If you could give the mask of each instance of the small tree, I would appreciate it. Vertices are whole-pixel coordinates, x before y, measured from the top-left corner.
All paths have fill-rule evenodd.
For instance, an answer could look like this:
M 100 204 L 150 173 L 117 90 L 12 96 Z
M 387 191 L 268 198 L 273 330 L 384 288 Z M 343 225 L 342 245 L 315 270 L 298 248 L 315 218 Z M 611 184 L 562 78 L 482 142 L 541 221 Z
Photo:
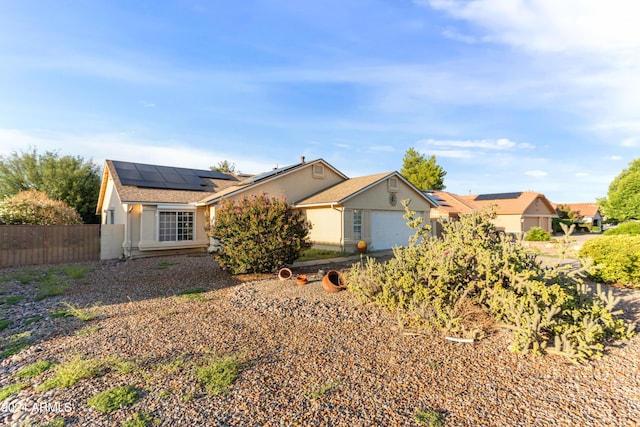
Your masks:
M 400 173 L 410 182 L 420 190 L 441 190 L 445 189 L 444 180 L 446 173 L 441 166 L 436 163 L 436 159 L 433 155 L 426 159 L 424 155 L 419 154 L 414 148 L 409 148 L 405 154 L 403 161 L 403 165 Z
M 5 198 L 0 204 L 0 224 L 12 225 L 25 224 L 50 225 L 77 224 L 82 223 L 82 219 L 76 210 L 61 201 L 51 199 L 43 192 L 35 190 L 31 190 L 21 192 L 14 196 Z
M 225 173 L 231 173 L 238 174 L 241 172 L 236 169 L 236 167 L 235 163 L 231 163 L 226 160 L 224 160 L 219 162 L 217 166 L 211 166 L 210 169 L 212 171 L 217 171 Z
M 270 198 L 265 194 L 246 197 L 236 201 L 225 198 L 216 209 L 216 216 L 211 235 L 222 242 L 222 247 L 215 256 L 221 266 L 229 270 L 232 274 L 273 272 L 280 266 L 295 261 L 303 251 L 311 246 L 308 237 L 310 226 L 301 212 L 291 210 L 284 199 Z

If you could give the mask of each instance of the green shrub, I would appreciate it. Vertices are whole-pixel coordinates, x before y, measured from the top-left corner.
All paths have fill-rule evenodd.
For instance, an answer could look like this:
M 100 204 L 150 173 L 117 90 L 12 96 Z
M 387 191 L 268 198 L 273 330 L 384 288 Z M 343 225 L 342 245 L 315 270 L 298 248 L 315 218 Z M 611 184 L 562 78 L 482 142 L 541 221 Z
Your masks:
M 552 229 L 554 233 L 562 233 L 563 231 L 561 224 L 565 224 L 567 226 L 571 226 L 573 223 L 573 221 L 569 219 L 562 219 L 555 217 L 553 218 L 552 219 Z
M 442 424 L 442 419 L 440 414 L 436 411 L 427 409 L 420 409 L 414 414 L 414 418 L 419 424 L 430 427 L 441 427 L 443 423 Z
M 83 359 L 78 355 L 66 363 L 58 365 L 54 368 L 54 377 L 37 386 L 35 390 L 44 391 L 58 387 L 62 388 L 72 386 L 82 379 L 89 378 L 103 374 L 104 363 L 101 360 L 94 358 Z
M 419 328 L 437 328 L 449 335 L 478 338 L 487 330 L 499 325 L 506 325 L 514 331 L 513 342 L 510 348 L 513 352 L 540 354 L 550 352 L 566 356 L 575 362 L 602 355 L 604 343 L 611 339 L 628 338 L 633 335 L 633 325 L 627 325 L 614 310 L 617 300 L 610 294 L 600 291 L 591 295 L 577 273 L 543 268 L 534 255 L 528 254 L 518 242 L 514 242 L 497 233 L 492 221 L 495 214 L 489 210 L 463 216 L 459 221 L 443 223 L 442 239 L 426 239 L 405 248 L 395 247 L 393 258 L 384 264 L 369 258 L 363 267 L 356 263 L 345 275 L 349 288 L 362 302 L 373 302 L 396 313 L 402 325 Z M 407 217 L 411 218 L 414 214 L 409 211 Z
M 640 222 L 629 222 L 621 224 L 614 228 L 608 229 L 602 234 L 606 236 L 613 235 L 633 235 L 635 236 L 640 235 Z
M 0 402 L 5 400 L 12 395 L 17 393 L 22 390 L 29 387 L 31 384 L 24 382 L 26 383 L 19 383 L 7 385 L 0 388 Z
M 50 368 L 54 363 L 47 361 L 40 361 L 29 365 L 21 369 L 13 375 L 17 378 L 25 379 L 29 379 L 37 376 L 41 374 Z
M 97 394 L 87 400 L 87 404 L 102 412 L 107 413 L 124 406 L 128 406 L 136 402 L 139 397 L 138 391 L 132 387 L 126 386 L 121 386 L 112 388 Z
M 584 258 L 589 258 L 593 260 L 594 268 L 590 273 L 594 280 L 604 283 L 617 283 L 629 286 L 640 286 L 640 236 L 619 235 L 609 236 L 604 235 L 585 242 L 578 254 Z
M 310 225 L 305 220 L 302 212 L 291 210 L 283 198 L 269 198 L 266 194 L 255 196 L 245 197 L 237 201 L 224 199 L 216 209 L 216 218 L 210 234 L 221 242 L 222 247 L 216 254 L 218 263 L 233 274 L 274 272 L 279 267 L 285 264 L 294 262 L 302 252 L 310 247 L 308 237 Z
M 131 418 L 124 422 L 122 426 L 125 427 L 145 427 L 149 425 L 156 425 L 156 420 L 148 413 L 143 413 L 138 413 L 134 414 Z
M 214 395 L 222 394 L 227 392 L 230 386 L 241 372 L 244 363 L 241 357 L 237 355 L 232 355 L 220 356 L 215 354 L 208 357 L 204 364 L 195 368 L 196 372 L 196 377 L 205 388 L 209 394 Z
M 549 241 L 551 237 L 547 231 L 540 227 L 533 227 L 527 231 L 525 235 L 525 241 Z

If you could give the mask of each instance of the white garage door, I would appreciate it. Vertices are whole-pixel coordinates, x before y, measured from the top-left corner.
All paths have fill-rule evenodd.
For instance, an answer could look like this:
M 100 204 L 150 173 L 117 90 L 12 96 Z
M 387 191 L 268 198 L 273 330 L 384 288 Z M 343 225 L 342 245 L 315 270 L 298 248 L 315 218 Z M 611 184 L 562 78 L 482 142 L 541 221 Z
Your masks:
M 403 218 L 403 212 L 375 211 L 371 213 L 371 245 L 373 250 L 390 249 L 397 245 L 402 246 L 407 246 L 410 238 L 415 232 L 407 226 L 407 220 Z

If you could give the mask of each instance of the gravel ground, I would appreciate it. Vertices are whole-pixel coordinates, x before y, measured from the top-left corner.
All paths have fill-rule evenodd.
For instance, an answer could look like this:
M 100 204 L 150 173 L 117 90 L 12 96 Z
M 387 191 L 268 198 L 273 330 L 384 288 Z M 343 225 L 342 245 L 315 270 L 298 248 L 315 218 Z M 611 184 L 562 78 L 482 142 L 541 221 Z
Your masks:
M 272 276 L 231 278 L 219 269 L 210 257 L 177 256 L 160 258 L 88 264 L 93 270 L 85 278 L 75 281 L 63 295 L 34 302 L 35 285 L 9 280 L 18 270 L 0 269 L 0 297 L 22 295 L 23 300 L 0 305 L 0 317 L 12 322 L 0 335 L 5 342 L 13 334 L 30 331 L 29 347 L 0 362 L 0 387 L 22 381 L 12 376 L 21 368 L 38 361 L 65 362 L 75 357 L 115 358 L 137 364 L 125 374 L 110 369 L 68 387 L 39 392 L 34 387 L 53 376 L 52 369 L 28 381 L 32 385 L 0 402 L 0 425 L 42 425 L 57 418 L 72 426 L 118 426 L 138 413 L 149 413 L 160 426 L 417 426 L 416 411 L 436 410 L 445 426 L 640 426 L 640 338 L 611 345 L 605 358 L 577 367 L 558 357 L 529 357 L 509 353 L 509 332 L 495 332 L 476 344 L 454 343 L 437 336 L 413 335 L 399 329 L 395 317 L 372 306 L 363 306 L 348 292 L 329 294 L 322 289 L 318 267 L 293 268 L 294 274 L 306 272 L 311 280 L 306 286 L 297 286 L 293 280 L 281 281 Z M 245 363 L 239 376 L 225 395 L 209 395 L 195 377 L 196 367 L 211 354 L 240 354 Z M 121 384 L 136 387 L 141 398 L 132 405 L 104 414 L 87 405 L 87 400 L 97 393 Z M 85 322 L 73 317 L 51 318 L 50 311 L 61 308 L 63 300 L 81 308 L 97 305 L 95 319 Z M 640 292 L 614 288 L 624 299 L 627 317 L 639 319 Z M 179 293 L 201 287 L 200 299 L 186 298 Z M 338 264 L 321 266 L 324 270 L 346 267 Z

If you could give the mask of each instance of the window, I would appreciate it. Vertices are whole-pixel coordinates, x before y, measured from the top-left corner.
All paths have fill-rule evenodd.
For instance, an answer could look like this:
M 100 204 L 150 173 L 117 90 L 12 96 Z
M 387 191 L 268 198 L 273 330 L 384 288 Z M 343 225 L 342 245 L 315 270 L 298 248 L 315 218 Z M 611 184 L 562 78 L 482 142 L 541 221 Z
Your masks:
M 388 181 L 388 189 L 391 190 L 397 190 L 398 188 L 398 179 L 396 178 L 390 178 Z
M 159 241 L 176 241 L 193 240 L 194 212 L 162 211 L 159 214 Z
M 358 210 L 354 210 L 353 213 L 353 239 L 358 241 L 361 240 L 362 236 L 362 211 Z
M 312 173 L 313 177 L 318 178 L 323 178 L 324 176 L 324 169 L 323 165 L 319 164 L 317 164 L 313 166 Z

